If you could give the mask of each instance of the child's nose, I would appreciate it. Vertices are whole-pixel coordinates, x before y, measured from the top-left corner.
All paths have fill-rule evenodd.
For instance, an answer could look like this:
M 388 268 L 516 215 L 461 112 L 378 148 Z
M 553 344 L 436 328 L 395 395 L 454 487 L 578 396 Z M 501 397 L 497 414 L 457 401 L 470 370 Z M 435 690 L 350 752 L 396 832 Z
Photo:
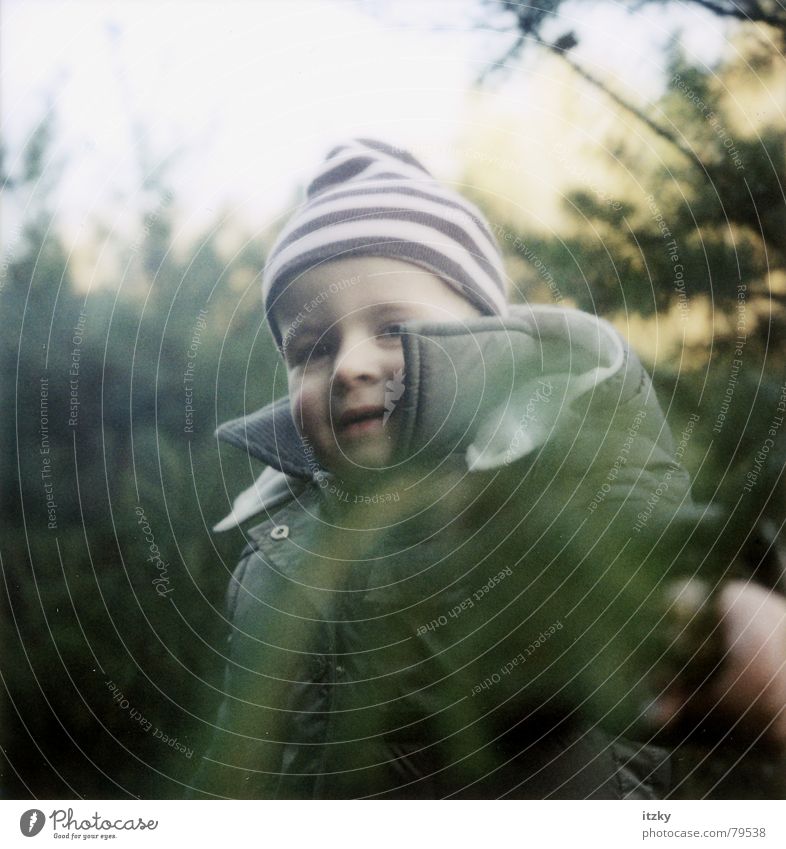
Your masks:
M 356 340 L 341 347 L 336 357 L 333 380 L 341 385 L 348 386 L 357 382 L 374 382 L 389 377 L 392 371 L 399 367 L 398 360 L 403 358 L 402 354 L 382 345 L 379 339 L 372 337 L 368 337 L 360 340 Z

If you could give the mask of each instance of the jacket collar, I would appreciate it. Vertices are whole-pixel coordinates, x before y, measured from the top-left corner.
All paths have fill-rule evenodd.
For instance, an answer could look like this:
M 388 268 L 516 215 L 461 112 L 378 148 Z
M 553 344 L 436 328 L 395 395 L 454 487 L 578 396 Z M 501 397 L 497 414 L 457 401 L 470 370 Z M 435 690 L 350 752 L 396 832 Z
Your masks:
M 507 318 L 483 317 L 458 327 L 450 324 L 411 323 L 412 332 L 403 337 L 407 387 L 398 408 L 403 455 L 416 456 L 426 448 L 437 456 L 464 453 L 469 471 L 495 468 L 536 450 L 553 427 L 558 412 L 577 398 L 617 375 L 638 390 L 641 369 L 626 367 L 626 350 L 619 335 L 605 321 L 579 311 L 565 308 L 515 305 Z M 330 476 L 318 463 L 299 435 L 290 411 L 289 400 L 286 396 L 253 413 L 222 424 L 216 431 L 217 438 L 245 451 L 268 466 L 254 484 L 235 499 L 232 512 L 215 529 L 224 530 L 292 498 L 310 482 Z M 616 388 L 617 403 L 629 392 Z M 484 369 L 477 368 L 478 357 L 483 357 Z M 538 398 L 537 415 L 530 409 Z M 495 381 L 487 381 L 487 372 L 494 375 Z M 455 387 L 444 376 L 454 376 Z
M 288 397 L 284 397 L 247 416 L 240 417 L 222 424 L 216 431 L 216 437 L 246 452 L 266 465 L 293 478 L 309 481 L 321 469 L 307 450 L 298 432 L 291 414 Z

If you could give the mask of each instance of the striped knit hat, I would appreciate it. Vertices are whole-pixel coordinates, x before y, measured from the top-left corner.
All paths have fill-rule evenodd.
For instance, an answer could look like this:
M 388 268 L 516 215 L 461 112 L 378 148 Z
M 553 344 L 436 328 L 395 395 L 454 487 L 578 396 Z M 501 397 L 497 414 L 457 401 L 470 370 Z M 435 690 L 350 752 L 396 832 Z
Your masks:
M 485 314 L 507 315 L 502 259 L 496 242 L 481 212 L 457 193 L 438 183 L 410 153 L 377 140 L 355 139 L 332 149 L 317 175 L 308 186 L 306 199 L 281 233 L 270 252 L 263 277 L 263 296 L 268 320 L 279 345 L 282 339 L 270 312 L 276 300 L 288 284 L 299 275 L 321 263 L 350 256 L 388 257 L 411 262 L 437 275 Z

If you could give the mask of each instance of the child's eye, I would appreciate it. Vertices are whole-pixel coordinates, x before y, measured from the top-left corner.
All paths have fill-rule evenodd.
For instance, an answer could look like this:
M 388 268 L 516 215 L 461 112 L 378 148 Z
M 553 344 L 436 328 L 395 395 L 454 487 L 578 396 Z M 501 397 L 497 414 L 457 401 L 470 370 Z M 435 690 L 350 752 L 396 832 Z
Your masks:
M 398 337 L 402 335 L 403 329 L 400 322 L 391 322 L 383 327 L 379 335 L 383 337 Z
M 329 341 L 324 339 L 321 339 L 313 343 L 306 342 L 291 347 L 287 353 L 287 362 L 293 366 L 309 365 L 314 361 L 319 360 L 330 354 L 331 347 Z
M 299 353 L 299 361 L 308 364 L 328 356 L 331 354 L 332 348 L 329 340 L 321 339 L 310 345 L 304 346 Z
M 331 344 L 326 340 L 320 340 L 310 349 L 309 355 L 311 359 L 318 359 L 327 356 L 331 353 Z

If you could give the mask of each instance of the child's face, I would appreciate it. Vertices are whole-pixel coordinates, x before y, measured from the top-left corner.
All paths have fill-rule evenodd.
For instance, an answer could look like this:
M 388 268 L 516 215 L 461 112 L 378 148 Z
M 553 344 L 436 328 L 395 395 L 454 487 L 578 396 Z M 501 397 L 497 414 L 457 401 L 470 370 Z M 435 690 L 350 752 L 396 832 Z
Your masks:
M 424 320 L 443 322 L 467 320 L 481 313 L 437 276 L 408 262 L 385 258 L 352 257 L 331 262 L 306 273 L 290 285 L 274 305 L 274 317 L 282 334 L 293 420 L 325 468 L 343 477 L 360 476 L 367 468 L 382 469 L 391 462 L 396 439 L 396 416 L 384 421 L 386 409 L 391 413 L 406 383 L 402 345 L 392 326 L 405 321 Z

